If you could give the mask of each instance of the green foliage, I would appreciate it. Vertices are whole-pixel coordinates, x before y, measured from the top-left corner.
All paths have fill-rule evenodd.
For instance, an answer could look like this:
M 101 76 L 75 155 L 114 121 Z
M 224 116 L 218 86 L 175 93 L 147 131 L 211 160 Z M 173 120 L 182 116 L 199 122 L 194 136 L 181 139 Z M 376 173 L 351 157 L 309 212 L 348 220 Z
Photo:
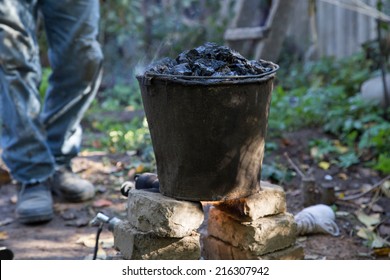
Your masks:
M 102 92 L 100 96 L 101 100 L 101 108 L 109 111 L 116 110 L 119 108 L 123 108 L 129 106 L 135 109 L 142 109 L 142 101 L 140 91 L 138 84 L 134 79 L 131 84 L 119 83 L 115 84 L 112 88 L 109 88 Z
M 341 155 L 338 158 L 338 166 L 342 168 L 347 168 L 351 166 L 360 162 L 360 160 L 358 156 L 353 152 L 349 152 L 349 153 Z
M 284 88 L 288 90 L 301 87 L 308 88 L 317 88 L 342 87 L 344 93 L 348 96 L 353 95 L 359 91 L 361 84 L 370 76 L 370 68 L 371 62 L 366 59 L 362 53 L 344 59 L 328 58 L 323 58 L 317 61 L 313 61 L 302 64 L 284 65 L 281 61 L 281 68 L 278 76 Z
M 321 125 L 326 118 L 332 118 L 326 114 L 333 113 L 328 111 L 330 108 L 338 106 L 339 103 L 343 101 L 344 92 L 342 86 L 328 87 L 330 88 L 315 87 L 309 88 L 303 86 L 287 91 L 281 86 L 275 88 L 272 99 L 270 121 L 270 130 L 274 129 L 279 130 L 292 130 L 300 127 L 309 126 Z
M 379 156 L 376 163 L 373 165 L 373 169 L 383 172 L 385 174 L 390 174 L 390 154 L 388 153 L 383 153 L 379 155 Z
M 295 66 L 287 66 L 287 71 L 282 70 L 279 76 L 279 82 L 273 93 L 269 123 L 269 132 L 274 135 L 278 135 L 285 131 L 289 131 L 310 126 L 322 127 L 324 131 L 329 133 L 338 138 L 339 142 L 320 139 L 310 142 L 310 147 L 316 149 L 313 155 L 315 160 L 331 160 L 340 167 L 347 168 L 368 158 L 374 159 L 366 162 L 374 168 L 384 173 L 389 173 L 388 151 L 390 150 L 390 123 L 383 118 L 386 112 L 377 105 L 362 99 L 359 93 L 360 85 L 370 77 L 370 63 L 360 54 L 341 60 L 330 58 Z
M 145 117 L 142 121 L 142 126 L 139 126 L 140 121 L 139 119 L 135 119 L 131 122 L 129 126 L 125 127 L 120 127 L 115 129 L 111 129 L 108 134 L 109 134 L 109 148 L 113 151 L 121 151 L 136 150 L 145 148 L 151 145 L 151 141 L 148 127 L 147 122 Z
M 151 147 L 151 139 L 146 118 L 135 118 L 129 122 L 121 122 L 116 119 L 106 117 L 103 121 L 92 121 L 92 129 L 96 132 L 101 132 L 105 135 L 94 141 L 99 141 L 99 146 L 101 146 L 113 153 L 121 152 L 134 151 L 138 154 L 143 154 L 146 150 L 149 154 L 149 147 Z
M 327 139 L 317 139 L 309 142 L 309 145 L 311 149 L 311 154 L 314 159 L 318 161 L 323 159 L 331 154 L 337 154 L 339 151 L 336 146 L 331 140 Z
M 284 166 L 280 164 L 273 162 L 274 163 L 270 164 L 263 163 L 262 168 L 261 176 L 262 180 L 270 180 L 278 182 L 290 181 L 293 176 L 292 172 L 289 170 Z
M 326 130 L 332 133 L 339 133 L 340 129 L 345 125 L 346 112 L 349 112 L 355 116 L 364 114 L 368 110 L 374 110 L 369 106 L 364 106 L 363 101 L 355 95 L 359 91 L 361 83 L 369 77 L 369 64 L 362 55 L 357 55 L 348 59 L 338 60 L 332 58 L 322 59 L 318 61 L 292 66 L 287 64 L 285 70 L 282 63 L 278 81 L 279 82 L 273 93 L 271 108 L 270 123 L 270 129 L 281 130 L 292 130 L 306 126 L 316 126 L 323 125 Z
M 365 123 L 366 127 L 360 139 L 358 146 L 361 150 L 365 149 L 372 148 L 376 149 L 379 153 L 384 153 L 389 151 L 390 135 L 390 123 L 385 121 L 381 122 L 374 122 L 374 117 L 370 123 Z M 379 118 L 376 120 L 380 120 Z
M 48 88 L 49 82 L 49 78 L 51 74 L 51 68 L 43 68 L 42 71 L 42 77 L 41 82 L 39 88 L 39 92 L 41 100 L 44 100 L 45 95 Z

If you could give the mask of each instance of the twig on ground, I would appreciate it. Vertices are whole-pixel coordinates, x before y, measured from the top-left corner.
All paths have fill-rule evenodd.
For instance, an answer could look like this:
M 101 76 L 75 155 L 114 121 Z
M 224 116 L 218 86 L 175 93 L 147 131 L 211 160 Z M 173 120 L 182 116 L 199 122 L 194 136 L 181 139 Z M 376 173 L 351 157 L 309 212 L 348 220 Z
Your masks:
M 350 196 L 350 197 L 339 198 L 339 200 L 347 201 L 349 200 L 353 200 L 361 197 L 374 190 L 378 188 L 386 181 L 390 179 L 390 175 L 387 176 L 375 184 L 369 189 L 359 194 Z
M 306 176 L 299 168 L 292 160 L 289 156 L 287 152 L 285 152 L 284 155 L 289 163 L 294 169 L 301 177 L 301 178 L 305 178 Z

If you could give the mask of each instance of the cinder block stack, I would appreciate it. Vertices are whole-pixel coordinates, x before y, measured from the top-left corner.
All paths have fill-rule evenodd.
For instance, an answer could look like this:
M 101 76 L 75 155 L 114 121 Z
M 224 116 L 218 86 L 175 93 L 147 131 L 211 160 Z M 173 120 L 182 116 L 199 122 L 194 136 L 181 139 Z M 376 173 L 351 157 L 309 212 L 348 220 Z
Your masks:
M 176 200 L 158 193 L 145 190 L 134 190 L 129 191 L 128 206 L 128 220 L 116 226 L 114 230 L 114 245 L 122 254 L 125 259 L 148 259 L 169 260 L 167 259 L 181 260 L 200 259 L 201 255 L 200 242 L 199 243 L 200 236 L 197 230 L 204 219 L 201 203 Z
M 202 238 L 202 256 L 206 259 L 221 259 L 225 260 L 248 259 L 304 259 L 303 247 L 296 245 L 297 227 L 292 214 L 286 212 L 286 202 L 285 193 L 280 186 L 270 184 L 266 182 L 261 182 L 262 190 L 258 193 L 249 197 L 220 202 L 211 207 L 209 211 L 207 233 Z

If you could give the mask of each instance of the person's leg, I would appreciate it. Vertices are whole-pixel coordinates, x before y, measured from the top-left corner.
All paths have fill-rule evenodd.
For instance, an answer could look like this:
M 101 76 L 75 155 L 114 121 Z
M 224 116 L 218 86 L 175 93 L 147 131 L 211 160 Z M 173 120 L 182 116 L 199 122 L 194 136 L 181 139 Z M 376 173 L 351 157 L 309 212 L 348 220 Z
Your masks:
M 102 61 L 103 57 L 100 46 L 97 40 L 99 17 L 99 0 L 70 0 L 66 1 L 50 0 L 42 0 L 42 9 L 49 47 L 49 59 L 53 72 L 49 79 L 50 84 L 46 96 L 42 115 L 42 119 L 47 132 L 47 141 L 58 164 L 68 164 L 71 159 L 76 156 L 79 151 L 81 142 L 81 132 L 80 121 L 96 94 L 100 81 Z
M 95 97 L 101 78 L 102 54 L 100 46 L 97 40 L 99 17 L 99 0 L 70 0 L 66 1 L 50 0 L 41 0 L 41 5 L 49 46 L 49 59 L 53 72 L 49 79 L 50 84 L 46 96 L 42 114 L 42 118 L 47 134 L 47 140 L 60 171 L 55 173 L 52 182 L 52 189 L 58 191 L 67 199 L 71 201 L 81 201 L 93 197 L 94 193 L 93 185 L 70 172 L 70 160 L 79 153 L 82 133 L 80 125 L 81 118 Z
M 0 85 L 1 120 L 2 124 L 1 144 L 3 151 L 2 157 L 11 172 L 13 178 L 22 183 L 37 183 L 50 177 L 54 170 L 54 161 L 46 141 L 46 136 L 39 116 L 40 108 L 40 101 L 38 89 L 41 77 L 41 71 L 39 59 L 39 51 L 35 32 L 36 22 L 36 1 L 23 1 L 3 0 L 0 4 Z
M 28 223 L 46 221 L 50 220 L 53 214 L 51 194 L 46 180 L 53 174 L 55 162 L 50 150 L 46 142 L 46 136 L 39 117 L 40 103 L 38 88 L 41 76 L 39 53 L 35 31 L 37 12 L 37 0 L 24 1 L 2 0 L 0 4 L 0 110 L 2 158 L 10 170 L 12 175 L 22 186 L 18 199 L 16 213 L 21 222 Z

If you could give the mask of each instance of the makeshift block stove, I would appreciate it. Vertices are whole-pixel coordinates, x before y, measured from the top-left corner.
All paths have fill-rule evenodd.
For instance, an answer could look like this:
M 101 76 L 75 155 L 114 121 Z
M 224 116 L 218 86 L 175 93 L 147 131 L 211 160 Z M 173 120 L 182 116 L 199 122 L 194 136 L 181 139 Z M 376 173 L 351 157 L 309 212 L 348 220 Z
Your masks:
M 129 192 L 128 197 L 128 211 L 127 220 L 117 225 L 114 229 L 114 246 L 119 249 L 125 259 L 175 259 L 179 260 L 188 259 L 200 259 L 200 235 L 197 231 L 204 219 L 201 203 L 181 201 L 153 192 L 146 190 L 138 190 L 134 189 Z
M 303 257 L 302 249 L 295 246 L 296 226 L 293 216 L 286 212 L 285 194 L 280 187 L 259 182 L 264 152 L 266 131 L 274 77 L 279 67 L 274 63 L 262 60 L 257 61 L 249 60 L 228 48 L 211 43 L 207 43 L 194 49 L 182 52 L 176 59 L 165 58 L 147 67 L 143 75 L 137 76 L 141 90 L 143 104 L 148 122 L 156 160 L 159 183 L 159 193 L 142 190 L 129 191 L 128 221 L 117 226 L 114 232 L 115 245 L 127 259 L 201 259 L 298 259 Z M 202 247 L 198 230 L 204 218 L 201 202 L 208 202 L 214 205 L 206 215 L 208 219 L 207 230 L 202 225 Z
M 128 210 L 127 221 L 118 224 L 114 230 L 115 247 L 120 251 L 125 259 L 221 259 L 225 260 L 252 259 L 303 259 L 304 255 L 301 247 L 295 244 L 297 235 L 296 224 L 292 215 L 286 212 L 286 205 L 285 194 L 282 188 L 265 182 L 261 182 L 262 190 L 256 194 L 249 197 L 218 202 L 208 202 L 204 208 L 208 210 L 205 219 L 201 203 L 178 200 L 147 190 L 130 190 L 128 197 Z
M 262 190 L 258 193 L 245 198 L 233 199 L 234 200 L 220 202 L 210 208 L 207 225 L 207 230 L 202 238 L 202 254 L 205 259 L 231 260 L 254 259 L 304 259 L 303 248 L 295 244 L 297 235 L 297 227 L 292 214 L 286 212 L 286 202 L 284 190 L 279 186 L 273 185 L 266 182 L 261 182 Z

